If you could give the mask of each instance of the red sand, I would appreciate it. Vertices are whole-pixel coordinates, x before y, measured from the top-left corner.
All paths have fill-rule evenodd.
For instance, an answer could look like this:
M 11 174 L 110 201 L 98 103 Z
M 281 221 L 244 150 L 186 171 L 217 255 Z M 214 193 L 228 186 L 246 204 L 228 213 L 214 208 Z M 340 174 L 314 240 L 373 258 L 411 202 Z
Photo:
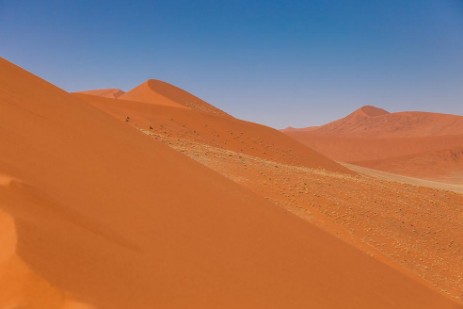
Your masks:
M 174 137 L 187 139 L 208 144 L 213 146 L 240 152 L 270 160 L 291 164 L 324 169 L 346 173 L 353 173 L 322 155 L 304 146 L 274 129 L 261 125 L 236 119 L 232 117 L 224 117 L 196 110 L 179 109 L 132 101 L 114 100 L 93 96 L 73 94 L 77 97 L 107 112 L 116 118 L 125 121 L 129 117 L 128 123 L 135 127 L 154 131 L 158 131 Z
M 122 100 L 137 101 L 157 105 L 191 109 L 215 115 L 218 115 L 226 117 L 230 117 L 228 114 L 193 95 L 179 88 L 165 82 L 151 79 L 145 82 L 119 97 Z
M 390 113 L 382 109 L 371 106 L 364 106 L 343 118 L 319 127 L 314 130 L 309 127 L 309 131 L 318 134 L 349 137 L 359 137 L 364 138 L 368 137 L 381 138 L 387 138 L 396 137 L 400 138 L 409 137 L 418 137 L 439 136 L 463 134 L 463 116 L 423 112 L 406 112 Z M 304 128 L 300 131 L 307 131 Z
M 290 163 L 307 156 L 307 152 L 300 152 L 298 157 L 292 143 L 282 144 L 280 139 L 270 147 L 271 152 L 260 146 L 270 139 L 281 136 L 277 131 L 262 126 L 257 136 L 249 123 L 212 117 L 204 117 L 203 113 L 167 108 L 152 109 L 148 105 L 135 102 L 120 102 L 88 96 L 78 96 L 124 122 L 127 114 L 132 116 L 128 123 L 150 136 L 193 158 L 208 167 L 215 170 L 239 184 L 266 198 L 371 254 L 372 245 L 379 252 L 431 282 L 439 290 L 461 300 L 463 289 L 459 283 L 463 270 L 460 266 L 459 240 L 463 234 L 458 219 L 463 201 L 459 196 L 447 196 L 448 192 L 417 188 L 396 182 L 398 177 L 387 177 L 386 183 L 367 177 L 339 174 L 339 170 L 315 169 L 313 164 L 295 164 Z M 255 136 L 254 143 L 246 143 L 246 136 Z M 434 184 L 432 188 L 442 188 L 451 190 L 449 186 Z M 413 186 L 425 183 L 413 181 Z M 228 143 L 231 135 L 235 143 Z M 442 217 L 443 212 L 450 217 Z M 420 213 L 415 213 L 418 206 Z
M 461 159 L 457 158 L 455 162 L 449 162 L 449 156 L 463 146 L 463 116 L 421 112 L 411 112 L 389 113 L 384 110 L 369 106 L 356 111 L 346 117 L 319 127 L 313 128 L 284 130 L 284 133 L 335 160 L 349 162 L 400 174 L 431 179 L 452 179 L 457 182 L 463 182 L 463 173 Z M 419 164 L 425 160 L 426 164 Z M 460 175 L 456 179 L 454 175 Z
M 378 252 L 417 274 L 431 283 L 439 290 L 463 302 L 463 287 L 461 283 L 463 268 L 461 261 L 463 230 L 461 223 L 461 215 L 463 211 L 463 196 L 447 191 L 463 192 L 463 186 L 453 186 L 403 177 L 348 165 L 358 171 L 359 175 L 348 175 L 284 164 L 215 147 L 185 139 L 180 139 L 157 132 L 143 131 L 148 135 L 195 159 L 205 165 L 269 200 L 371 254 L 372 247 Z
M 21 258 L 33 272 L 48 283 L 50 289 L 61 291 L 84 303 L 100 308 L 448 308 L 461 307 L 420 282 L 327 234 L 175 151 L 155 141 L 48 83 L 1 59 L 0 64 L 0 146 L 0 172 L 5 180 L 0 187 L 0 207 L 14 219 L 17 241 L 14 256 Z M 39 299 L 29 299 L 21 292 L 26 303 L 16 300 L 19 306 L 49 308 L 58 307 L 50 295 L 49 303 L 38 303 Z M 21 274 L 13 269 L 12 279 Z

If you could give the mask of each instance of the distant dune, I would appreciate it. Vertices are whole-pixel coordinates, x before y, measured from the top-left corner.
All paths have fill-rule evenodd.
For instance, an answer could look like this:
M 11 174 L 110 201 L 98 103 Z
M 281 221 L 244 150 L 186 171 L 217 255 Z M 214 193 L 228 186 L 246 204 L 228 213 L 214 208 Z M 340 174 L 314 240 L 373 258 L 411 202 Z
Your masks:
M 138 128 L 155 131 L 160 130 L 165 134 L 169 134 L 173 137 L 187 139 L 259 157 L 269 160 L 285 163 L 315 168 L 319 168 L 342 173 L 352 174 L 352 172 L 317 152 L 297 142 L 274 129 L 261 125 L 241 120 L 231 117 L 224 117 L 220 114 L 212 114 L 207 111 L 194 109 L 181 109 L 140 102 L 121 100 L 112 100 L 89 95 L 74 94 L 80 99 L 84 100 L 116 117 Z
M 460 159 L 450 163 L 448 153 L 457 152 L 459 148 L 463 147 L 463 116 L 423 112 L 408 112 L 390 113 L 382 109 L 371 106 L 365 106 L 345 117 L 317 128 L 284 130 L 284 133 L 334 159 L 341 161 L 349 162 L 400 174 L 431 179 L 451 179 L 458 182 L 463 181 Z M 424 160 L 429 164 L 426 168 L 420 162 Z
M 390 113 L 383 109 L 372 106 L 364 106 L 343 118 L 313 129 L 313 127 L 298 129 L 296 131 L 309 131 L 315 134 L 322 134 L 347 137 L 357 137 L 364 138 L 368 137 L 383 138 L 390 138 L 442 136 L 463 134 L 463 117 L 454 115 L 423 112 L 406 112 Z
M 211 114 L 230 117 L 228 114 L 193 95 L 177 87 L 162 81 L 150 79 L 119 97 L 122 100 L 137 101 L 157 105 L 184 108 L 196 110 Z

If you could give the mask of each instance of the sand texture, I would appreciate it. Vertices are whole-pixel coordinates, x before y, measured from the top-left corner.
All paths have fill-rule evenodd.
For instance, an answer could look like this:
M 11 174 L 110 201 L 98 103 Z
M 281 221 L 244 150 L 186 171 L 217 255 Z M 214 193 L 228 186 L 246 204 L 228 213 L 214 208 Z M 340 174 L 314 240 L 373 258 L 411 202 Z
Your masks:
M 459 304 L 424 280 L 394 264 L 371 254 L 295 215 L 250 189 L 207 167 L 135 128 L 126 117 L 118 119 L 75 95 L 70 94 L 0 58 L 0 202 L 2 234 L 0 263 L 13 263 L 12 267 L 0 268 L 0 307 L 53 308 L 386 308 L 462 308 Z M 346 168 L 276 132 L 274 138 L 313 155 L 315 165 L 347 177 L 358 177 Z M 214 115 L 212 110 L 195 109 L 171 99 L 162 99 L 163 104 L 141 103 L 180 111 L 195 111 L 202 115 Z M 221 114 L 213 116 L 224 121 L 232 118 Z M 12 282 L 19 286 L 10 291 Z M 283 160 L 304 160 L 297 157 Z

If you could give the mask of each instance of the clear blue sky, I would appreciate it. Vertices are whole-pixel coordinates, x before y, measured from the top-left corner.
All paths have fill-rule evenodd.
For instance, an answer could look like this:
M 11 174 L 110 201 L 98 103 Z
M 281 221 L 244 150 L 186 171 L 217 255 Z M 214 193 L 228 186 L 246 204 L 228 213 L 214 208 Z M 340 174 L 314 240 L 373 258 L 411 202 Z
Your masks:
M 421 110 L 463 114 L 463 0 L 311 0 L 302 1 L 248 0 L 174 0 L 162 1 L 44 0 L 38 1 L 0 0 L 0 55 L 69 91 L 114 87 L 127 90 L 149 78 L 161 79 L 180 86 L 238 117 L 280 128 L 321 124 L 347 114 L 362 105 L 371 104 L 393 111 Z

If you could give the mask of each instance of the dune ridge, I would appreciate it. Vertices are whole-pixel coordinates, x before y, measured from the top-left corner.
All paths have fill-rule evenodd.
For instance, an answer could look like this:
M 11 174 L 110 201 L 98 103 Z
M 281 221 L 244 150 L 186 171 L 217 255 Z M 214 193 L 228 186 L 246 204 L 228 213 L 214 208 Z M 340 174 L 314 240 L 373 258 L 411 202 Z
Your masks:
M 318 127 L 313 130 L 301 129 L 294 129 L 291 131 L 309 131 L 313 134 L 317 134 L 332 135 L 352 138 L 356 137 L 367 138 L 365 137 L 386 138 L 390 138 L 397 137 L 401 138 L 408 137 L 423 137 L 453 135 L 463 134 L 463 116 L 425 112 L 401 112 L 391 113 L 383 109 L 373 106 L 368 105 L 362 107 L 345 117 L 340 119 Z
M 46 280 L 37 273 L 32 271 L 24 261 L 17 255 L 17 236 L 15 219 L 0 209 L 0 242 L 1 246 L 0 259 L 0 285 L 1 289 L 0 298 L 0 306 L 3 308 L 47 308 L 52 309 L 56 308 L 73 309 L 93 309 L 93 306 L 76 301 L 73 297 L 62 290 L 53 286 Z
M 230 115 L 186 91 L 163 81 L 150 79 L 124 94 L 118 98 L 122 100 L 135 101 L 158 105 L 190 109 L 218 116 L 227 117 L 231 117 Z
M 154 132 L 159 131 L 181 138 L 185 138 L 214 146 L 236 151 L 276 161 L 309 167 L 326 169 L 331 171 L 352 174 L 349 170 L 311 149 L 297 142 L 274 129 L 261 125 L 241 120 L 231 117 L 223 117 L 193 110 L 180 109 L 154 105 L 148 103 L 120 100 L 115 100 L 78 94 L 73 94 L 77 97 L 110 114 L 116 118 L 124 121 L 137 128 L 150 130 Z
M 284 130 L 283 133 L 318 151 L 335 160 L 346 162 L 399 174 L 435 180 L 449 181 L 459 183 L 463 182 L 463 170 L 458 158 L 452 161 L 450 158 L 452 153 L 457 153 L 463 145 L 463 116 L 424 112 L 405 112 L 389 113 L 384 110 L 369 106 L 363 107 L 343 118 L 316 128 Z M 423 162 L 427 162 L 425 167 Z

